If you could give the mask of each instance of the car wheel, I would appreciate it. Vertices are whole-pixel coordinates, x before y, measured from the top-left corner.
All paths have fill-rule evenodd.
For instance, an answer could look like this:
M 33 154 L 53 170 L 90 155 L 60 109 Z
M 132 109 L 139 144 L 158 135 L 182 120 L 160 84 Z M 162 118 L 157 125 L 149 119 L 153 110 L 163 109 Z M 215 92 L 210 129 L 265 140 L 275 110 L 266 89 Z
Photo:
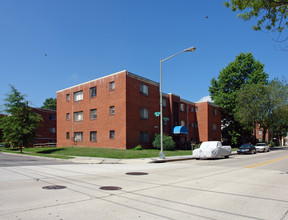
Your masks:
M 223 157 L 225 158 L 229 158 L 229 155 L 225 156 Z
M 255 149 L 254 152 L 255 155 L 257 153 Z

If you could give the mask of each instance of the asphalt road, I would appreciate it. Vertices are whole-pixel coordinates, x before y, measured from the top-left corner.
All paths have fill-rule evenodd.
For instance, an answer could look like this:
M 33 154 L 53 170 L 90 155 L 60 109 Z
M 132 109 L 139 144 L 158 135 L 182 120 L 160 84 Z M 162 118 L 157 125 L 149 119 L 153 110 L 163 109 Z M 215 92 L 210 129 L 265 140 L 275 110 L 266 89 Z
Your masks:
M 288 220 L 288 149 L 253 155 L 233 155 L 228 159 L 206 160 L 191 160 L 166 163 L 142 164 L 70 164 L 0 167 L 0 219 L 86 219 L 202 219 L 257 219 Z M 56 185 L 65 186 L 65 189 L 43 189 L 43 187 Z M 104 186 L 114 186 L 122 189 L 109 191 L 100 189 Z M 126 172 L 145 172 L 146 175 L 127 175 Z
M 62 160 L 58 160 L 41 157 L 28 157 L 24 155 L 8 154 L 4 154 L 0 152 L 0 167 L 22 166 L 32 166 L 47 165 L 66 164 L 72 164 L 68 161 Z

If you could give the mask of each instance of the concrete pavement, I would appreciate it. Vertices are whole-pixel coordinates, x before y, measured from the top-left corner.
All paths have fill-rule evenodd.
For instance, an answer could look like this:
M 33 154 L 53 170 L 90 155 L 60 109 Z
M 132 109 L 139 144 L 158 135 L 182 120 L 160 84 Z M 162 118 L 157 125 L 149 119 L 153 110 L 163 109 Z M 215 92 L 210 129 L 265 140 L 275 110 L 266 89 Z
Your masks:
M 76 156 L 70 159 L 64 159 L 52 158 L 28 155 L 26 154 L 17 154 L 17 156 L 29 157 L 36 158 L 51 160 L 55 160 L 59 161 L 76 163 L 87 164 L 138 164 L 157 163 L 161 163 L 177 161 L 185 160 L 189 160 L 196 159 L 191 155 L 175 156 L 165 157 L 165 159 L 161 159 L 158 157 L 149 158 L 129 159 L 122 159 L 106 158 L 92 157 L 88 157 Z M 16 154 L 1 152 L 1 154 L 9 154 L 16 155 Z M 237 154 L 237 153 L 238 152 L 234 151 L 230 155 Z

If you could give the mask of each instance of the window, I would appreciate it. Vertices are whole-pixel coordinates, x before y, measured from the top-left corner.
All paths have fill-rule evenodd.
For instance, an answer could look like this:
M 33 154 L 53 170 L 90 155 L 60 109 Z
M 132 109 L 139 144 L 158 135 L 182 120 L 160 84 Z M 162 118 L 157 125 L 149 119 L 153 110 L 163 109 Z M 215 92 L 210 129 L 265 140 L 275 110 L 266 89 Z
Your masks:
M 140 111 L 140 119 L 148 119 L 148 109 L 144 108 L 141 108 Z
M 91 109 L 90 112 L 90 120 L 94 120 L 97 119 L 97 109 Z
M 195 122 L 195 128 L 198 128 L 198 124 L 199 123 Z
M 110 115 L 115 115 L 115 106 L 110 106 L 109 113 L 110 111 Z
M 166 117 L 163 117 L 163 124 L 165 127 L 168 123 L 168 122 L 170 119 Z
M 74 112 L 74 121 L 83 121 L 83 111 L 79 111 L 81 112 Z
M 90 142 L 97 142 L 97 132 L 95 131 L 91 131 L 90 134 Z
M 195 112 L 198 112 L 198 107 L 195 107 Z
M 56 133 L 56 128 L 54 127 L 50 128 L 49 129 L 49 133 Z
M 56 119 L 56 114 L 49 114 L 49 120 L 51 120 L 55 121 Z
M 66 139 L 69 140 L 70 138 L 70 133 L 68 132 L 66 132 Z
M 109 90 L 111 91 L 115 90 L 115 82 L 113 81 L 114 82 L 110 82 L 109 85 Z
M 181 112 L 185 112 L 186 108 L 186 105 L 183 103 L 181 103 L 180 106 L 180 110 Z
M 162 106 L 165 107 L 167 106 L 167 102 L 166 99 L 162 99 Z
M 66 94 L 66 101 L 70 101 L 70 94 Z
M 149 141 L 149 136 L 148 132 L 140 132 L 140 143 L 148 143 Z
M 70 120 L 70 113 L 66 113 L 66 120 Z
M 260 129 L 259 131 L 259 135 L 262 135 L 262 131 Z
M 109 135 L 110 139 L 115 139 L 115 130 L 110 130 L 110 137 Z
M 140 87 L 140 94 L 142 94 L 146 96 L 148 96 L 148 86 L 141 84 Z
M 192 121 L 191 125 L 192 129 L 194 127 L 194 123 Z
M 191 112 L 195 111 L 194 110 L 193 106 L 192 108 L 191 106 Z
M 213 131 L 216 131 L 217 129 L 217 125 L 215 124 L 213 124 Z
M 83 100 L 83 91 L 77 91 L 79 92 L 75 92 L 74 95 L 74 101 L 78 101 Z
M 97 93 L 97 87 L 95 86 L 96 87 L 91 87 L 90 90 L 90 98 L 95 97 L 96 97 Z
M 83 141 L 83 132 L 74 132 L 74 141 L 78 142 Z
M 216 116 L 217 114 L 217 109 L 215 107 L 213 110 L 213 115 Z

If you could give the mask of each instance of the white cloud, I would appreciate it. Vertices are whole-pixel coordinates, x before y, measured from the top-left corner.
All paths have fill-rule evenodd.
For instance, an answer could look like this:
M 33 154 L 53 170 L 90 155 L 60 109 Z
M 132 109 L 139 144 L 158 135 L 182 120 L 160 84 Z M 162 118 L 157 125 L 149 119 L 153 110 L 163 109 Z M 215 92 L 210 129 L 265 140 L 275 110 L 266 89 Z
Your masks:
M 199 102 L 210 101 L 208 102 L 213 102 L 213 99 L 212 101 L 211 96 L 204 96 L 206 97 L 202 97 L 199 101 Z
M 69 77 L 73 80 L 78 80 L 79 78 L 77 73 L 74 73 Z

